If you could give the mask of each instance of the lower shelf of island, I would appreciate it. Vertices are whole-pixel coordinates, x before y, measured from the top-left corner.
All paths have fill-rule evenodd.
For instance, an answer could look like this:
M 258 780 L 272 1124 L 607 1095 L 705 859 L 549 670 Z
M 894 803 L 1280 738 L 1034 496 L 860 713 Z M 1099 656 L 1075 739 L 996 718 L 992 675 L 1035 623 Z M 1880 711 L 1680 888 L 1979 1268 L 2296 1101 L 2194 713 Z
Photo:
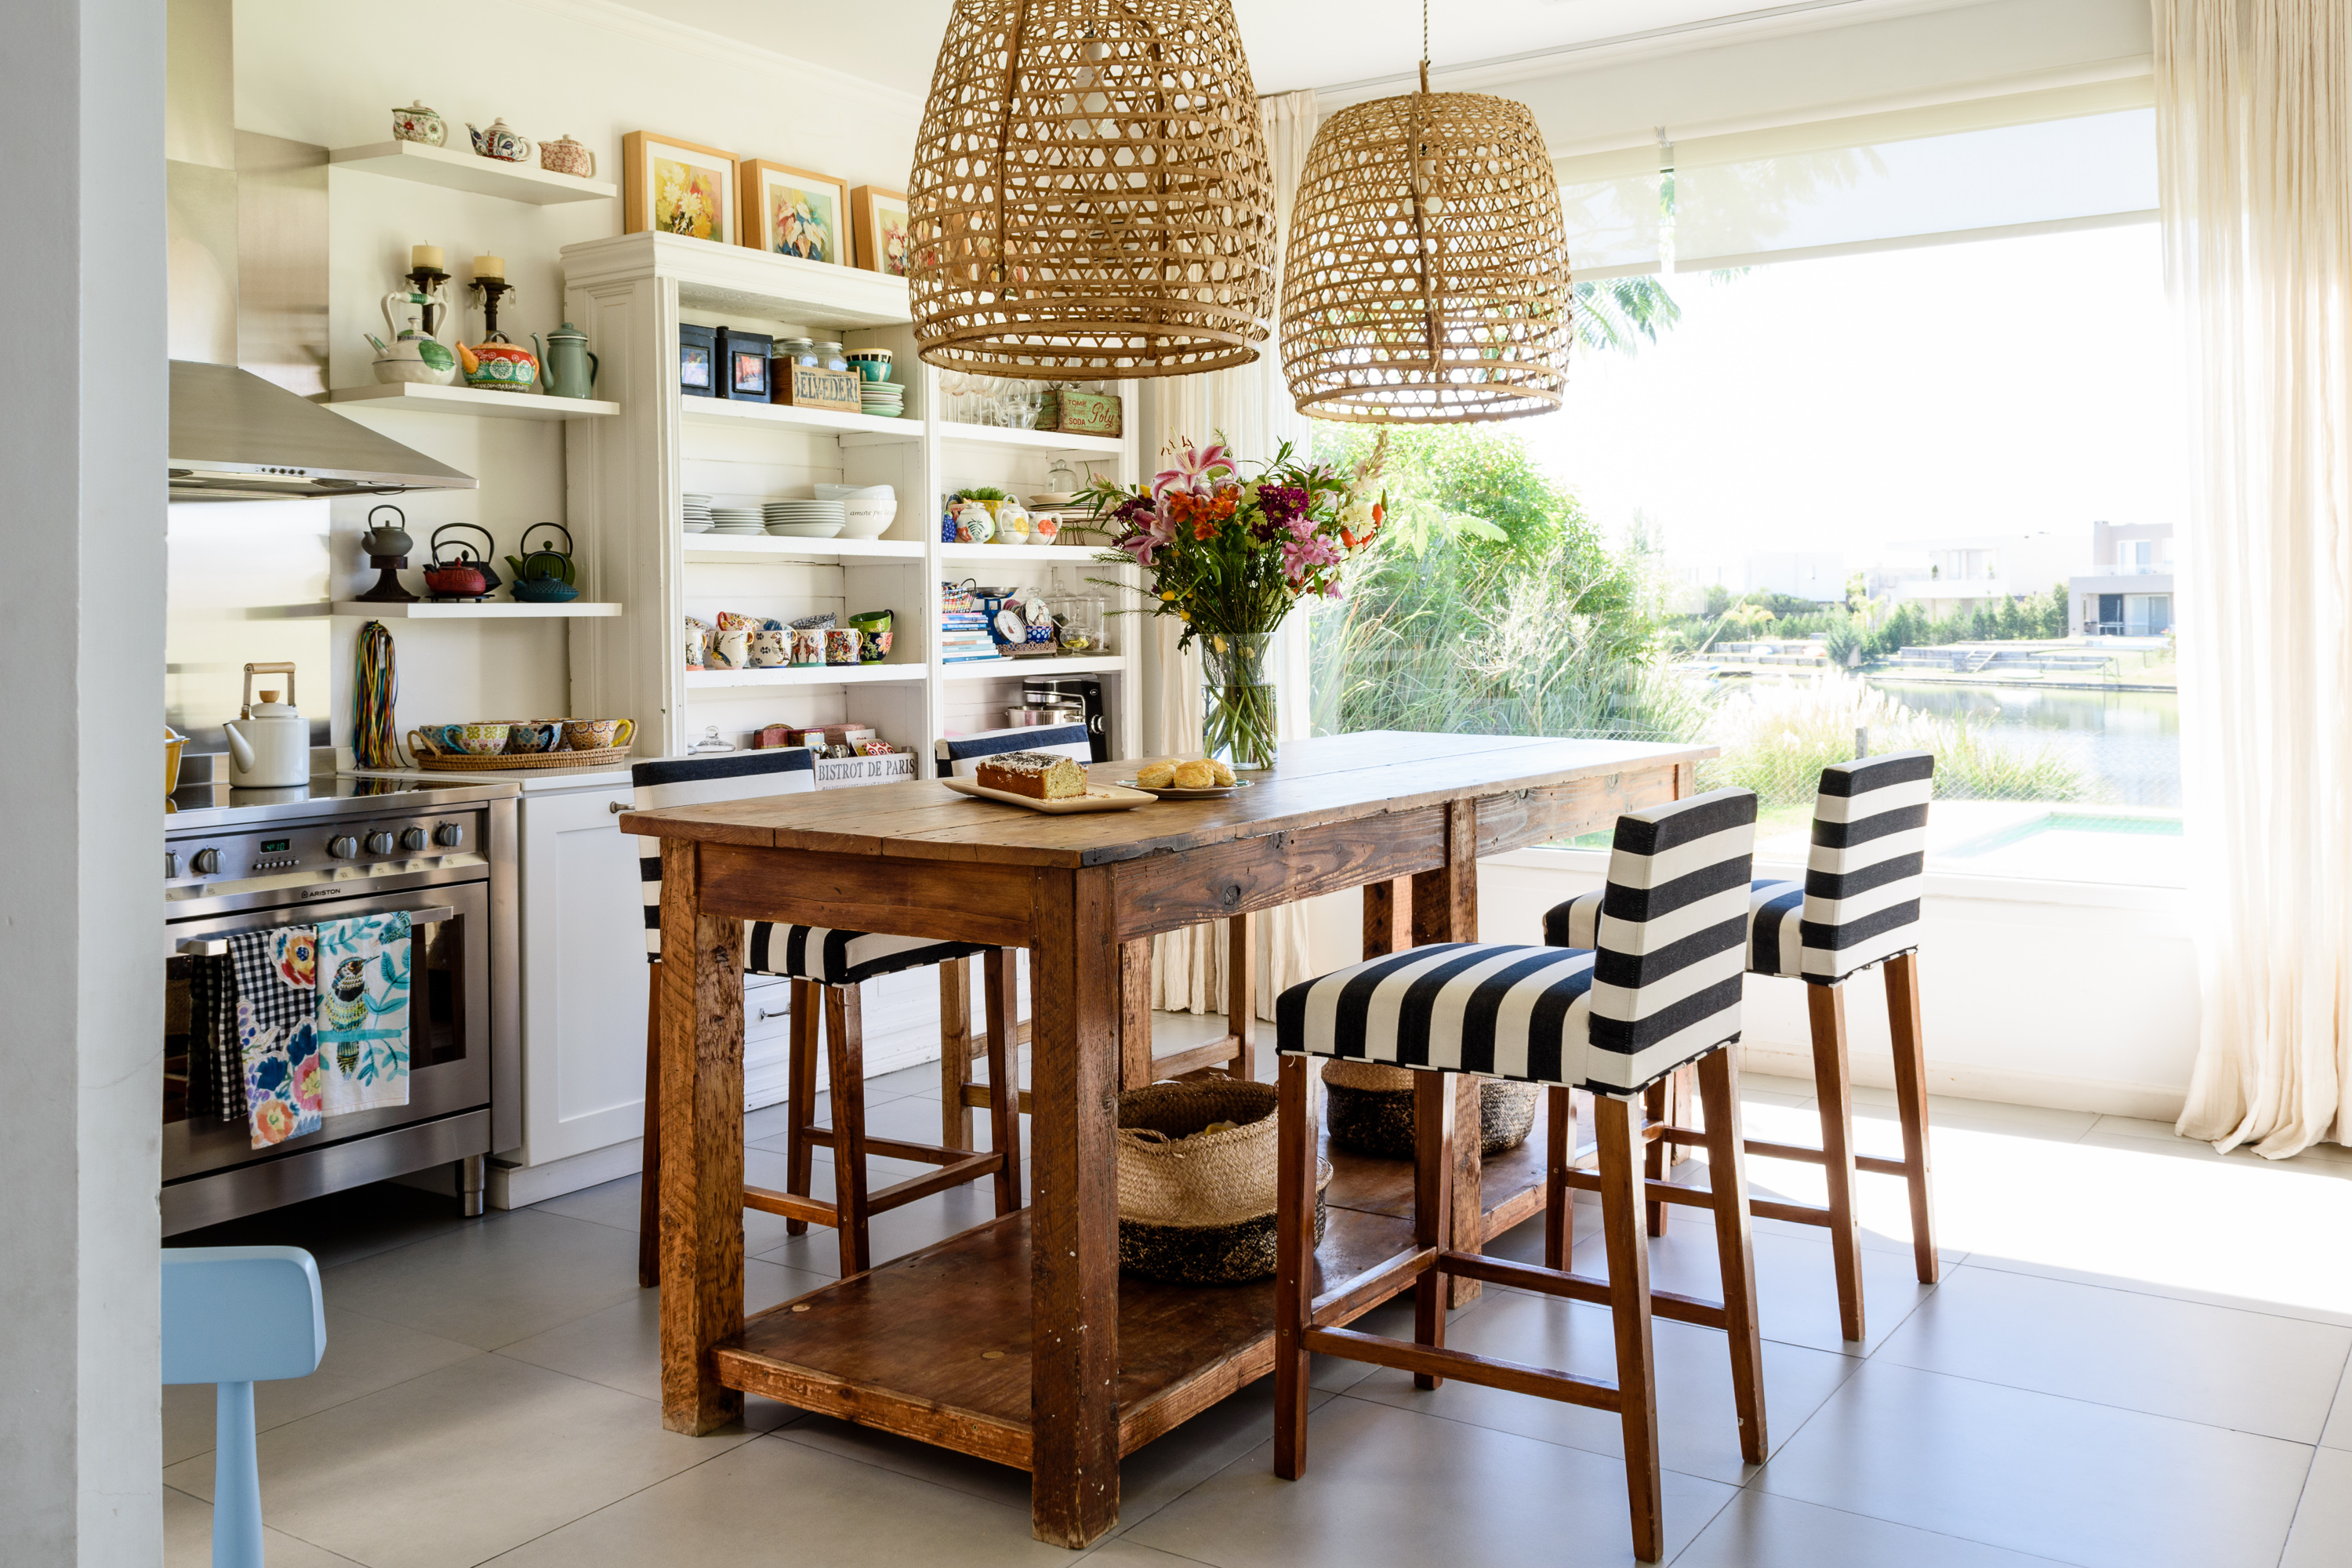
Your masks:
M 755 1315 L 713 1354 L 719 1378 L 726 1386 L 1026 1470 L 1031 1465 L 1031 1213 L 1026 1208 Z M 1273 1370 L 1273 1279 L 1213 1289 L 1163 1285 L 1124 1273 L 1118 1278 L 1119 1452 L 1129 1454 Z M 1412 1164 L 1326 1149 L 1332 1164 L 1326 1232 L 1317 1249 L 1317 1294 L 1412 1245 Z M 1529 1142 L 1483 1163 L 1482 1196 L 1488 1240 L 1534 1215 L 1542 1205 L 1544 1121 L 1540 1113 Z
M 887 662 L 859 665 L 758 668 L 743 669 L 689 669 L 685 673 L 688 690 L 740 688 L 830 687 L 869 684 L 919 683 L 927 679 L 927 668 L 922 664 Z

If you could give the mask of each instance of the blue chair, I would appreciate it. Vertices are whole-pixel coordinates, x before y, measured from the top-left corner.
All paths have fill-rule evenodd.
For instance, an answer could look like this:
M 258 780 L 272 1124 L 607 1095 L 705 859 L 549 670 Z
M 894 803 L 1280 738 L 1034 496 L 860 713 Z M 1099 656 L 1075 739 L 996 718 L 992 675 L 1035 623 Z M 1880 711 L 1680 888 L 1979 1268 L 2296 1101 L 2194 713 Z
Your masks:
M 202 1248 L 164 1248 L 162 1253 L 162 1381 L 165 1384 L 217 1384 L 213 1568 L 264 1568 L 253 1390 L 255 1381 L 304 1377 L 316 1371 L 326 1344 L 320 1282 L 312 1255 L 292 1247 L 255 1246 Z

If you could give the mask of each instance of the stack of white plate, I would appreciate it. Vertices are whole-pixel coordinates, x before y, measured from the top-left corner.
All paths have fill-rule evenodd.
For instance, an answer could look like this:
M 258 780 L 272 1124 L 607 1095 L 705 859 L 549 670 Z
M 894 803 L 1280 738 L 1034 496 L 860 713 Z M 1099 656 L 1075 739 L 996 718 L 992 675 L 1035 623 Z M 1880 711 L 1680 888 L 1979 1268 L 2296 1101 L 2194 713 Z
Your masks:
M 710 498 L 708 494 L 687 492 L 683 498 L 683 514 L 684 531 L 688 534 L 706 533 L 712 531 L 714 520 L 711 513 Z
M 860 390 L 863 410 L 868 416 L 898 418 L 903 412 L 904 385 L 892 382 L 872 382 L 860 379 Z
M 712 531 L 723 534 L 757 534 L 765 531 L 761 512 L 750 508 L 714 506 L 711 510 Z
M 768 534 L 793 538 L 825 539 L 835 537 L 842 532 L 845 519 L 843 501 L 834 500 L 777 499 L 765 503 L 762 510 Z

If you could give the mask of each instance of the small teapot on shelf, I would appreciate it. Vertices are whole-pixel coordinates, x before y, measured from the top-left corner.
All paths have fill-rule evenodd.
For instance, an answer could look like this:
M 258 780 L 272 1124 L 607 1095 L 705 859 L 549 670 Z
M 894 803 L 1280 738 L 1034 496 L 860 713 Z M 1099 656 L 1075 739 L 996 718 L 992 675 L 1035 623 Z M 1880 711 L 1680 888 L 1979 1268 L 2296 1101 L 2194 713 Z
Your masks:
M 501 161 L 528 162 L 534 148 L 530 141 L 510 128 L 500 117 L 487 130 L 467 122 L 474 148 L 478 155 Z
M 369 565 L 380 571 L 377 583 L 357 597 L 361 603 L 414 603 L 416 596 L 407 592 L 398 580 L 398 569 L 406 566 L 414 541 L 404 527 L 404 516 L 397 506 L 383 502 L 368 512 L 369 531 L 362 536 L 361 545 Z M 394 521 L 384 523 L 375 521 L 379 513 L 390 512 Z
M 406 108 L 394 108 L 392 111 L 395 139 L 436 147 L 445 145 L 447 134 L 446 123 L 437 111 L 425 105 L 418 99 Z
M 488 552 L 496 547 L 489 531 L 477 524 L 459 521 L 444 524 L 432 536 L 431 558 L 425 570 L 425 581 L 435 598 L 448 601 L 482 599 L 500 585 L 500 581 L 488 565 Z M 456 555 L 444 561 L 442 536 L 453 530 L 464 530 L 481 534 L 485 546 L 483 553 L 477 558 L 470 544 L 463 539 L 451 542 Z
M 540 143 L 540 161 L 542 170 L 583 178 L 593 178 L 596 166 L 594 154 L 585 144 L 572 139 L 568 132 L 555 141 Z
M 594 382 L 600 367 L 599 357 L 588 350 L 586 335 L 568 321 L 549 333 L 543 345 L 537 333 L 530 334 L 534 348 L 538 350 L 544 393 L 550 396 L 583 399 L 593 397 Z
M 578 597 L 572 540 L 564 525 L 545 521 L 528 529 L 520 543 L 526 554 L 520 558 L 509 554 L 506 561 L 515 574 L 512 597 L 524 603 L 567 603 Z M 560 550 L 545 546 L 531 550 L 529 542 L 532 533 L 541 529 L 551 529 L 562 536 L 563 547 Z

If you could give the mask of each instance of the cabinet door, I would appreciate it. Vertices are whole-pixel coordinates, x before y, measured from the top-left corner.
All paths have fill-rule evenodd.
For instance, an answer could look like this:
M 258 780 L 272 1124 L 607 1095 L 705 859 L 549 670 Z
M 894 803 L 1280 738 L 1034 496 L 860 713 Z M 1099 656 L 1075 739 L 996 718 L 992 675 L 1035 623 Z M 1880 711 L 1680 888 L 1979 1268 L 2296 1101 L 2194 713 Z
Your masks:
M 520 907 L 525 1164 L 535 1165 L 635 1139 L 642 1133 L 648 968 L 646 956 L 636 839 L 621 832 L 612 804 L 629 802 L 625 787 L 525 796 L 520 804 Z

